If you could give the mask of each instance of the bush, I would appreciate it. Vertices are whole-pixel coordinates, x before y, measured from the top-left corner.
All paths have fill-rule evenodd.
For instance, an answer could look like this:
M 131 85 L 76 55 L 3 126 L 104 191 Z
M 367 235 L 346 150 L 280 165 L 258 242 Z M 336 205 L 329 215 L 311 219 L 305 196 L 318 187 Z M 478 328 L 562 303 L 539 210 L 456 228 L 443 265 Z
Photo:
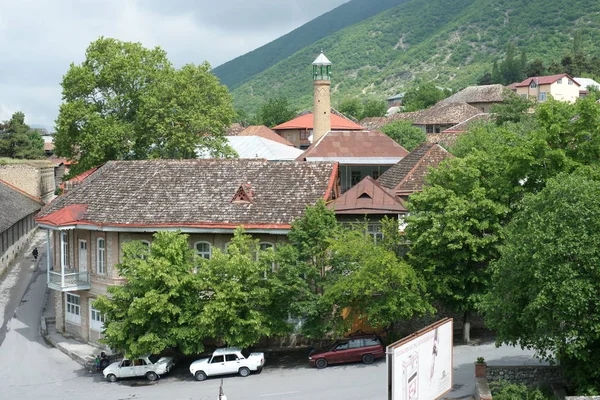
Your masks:
M 507 381 L 490 382 L 490 387 L 492 394 L 493 400 L 550 400 L 553 398 L 550 393 L 546 393 L 550 390 L 542 390 L 539 388 L 529 388 L 523 384 L 514 384 Z

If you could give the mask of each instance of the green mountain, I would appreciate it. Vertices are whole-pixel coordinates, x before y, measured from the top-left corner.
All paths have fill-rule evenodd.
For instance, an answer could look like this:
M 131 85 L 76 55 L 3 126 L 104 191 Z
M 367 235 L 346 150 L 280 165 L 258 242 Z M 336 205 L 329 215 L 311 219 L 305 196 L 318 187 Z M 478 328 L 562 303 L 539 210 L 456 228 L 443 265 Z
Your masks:
M 270 97 L 284 96 L 297 109 L 310 107 L 312 103 L 311 63 L 322 48 L 333 64 L 332 83 L 333 106 L 343 97 L 361 95 L 383 98 L 401 91 L 414 84 L 416 80 L 431 81 L 440 86 L 458 89 L 475 83 L 478 77 L 491 68 L 491 63 L 503 59 L 508 43 L 516 46 L 518 52 L 525 50 L 529 60 L 540 59 L 546 64 L 559 59 L 572 49 L 574 32 L 580 32 L 582 37 L 582 49 L 590 55 L 600 55 L 600 1 L 594 0 L 409 0 L 404 3 L 357 24 L 345 28 L 313 43 L 252 78 L 232 92 L 236 107 L 252 112 Z
M 289 33 L 255 50 L 223 64 L 213 69 L 213 73 L 226 85 L 232 90 L 244 83 L 256 75 L 307 46 L 342 29 L 371 17 L 408 0 L 352 0 L 318 17 Z

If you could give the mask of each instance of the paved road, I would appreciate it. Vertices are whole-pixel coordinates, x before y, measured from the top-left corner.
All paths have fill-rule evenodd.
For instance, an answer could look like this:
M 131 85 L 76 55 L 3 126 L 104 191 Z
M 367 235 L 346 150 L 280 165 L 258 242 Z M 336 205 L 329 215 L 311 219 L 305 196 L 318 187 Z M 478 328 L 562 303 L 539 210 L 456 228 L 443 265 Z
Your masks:
M 75 399 L 80 400 L 111 399 L 175 399 L 216 400 L 221 379 L 212 379 L 202 382 L 195 382 L 186 370 L 187 364 L 180 365 L 168 376 L 153 384 L 141 379 L 123 381 L 113 384 L 104 381 L 99 374 L 89 372 L 59 351 L 45 344 L 39 334 L 40 315 L 45 302 L 46 278 L 41 264 L 42 273 L 36 274 L 16 313 L 16 317 L 8 321 L 6 337 L 0 348 L 0 399 Z M 306 367 L 304 357 L 289 355 L 282 359 L 267 361 L 267 366 L 261 374 L 243 378 L 235 376 L 223 378 L 225 392 L 229 400 L 268 400 L 272 399 L 295 400 L 320 399 L 373 400 L 386 399 L 386 364 L 380 361 L 368 366 L 360 364 L 327 367 L 324 371 Z M 455 389 L 448 397 L 463 398 L 473 394 L 473 361 L 481 355 L 490 363 L 531 363 L 531 354 L 517 349 L 504 347 L 496 349 L 492 344 L 481 346 L 457 346 L 454 351 Z

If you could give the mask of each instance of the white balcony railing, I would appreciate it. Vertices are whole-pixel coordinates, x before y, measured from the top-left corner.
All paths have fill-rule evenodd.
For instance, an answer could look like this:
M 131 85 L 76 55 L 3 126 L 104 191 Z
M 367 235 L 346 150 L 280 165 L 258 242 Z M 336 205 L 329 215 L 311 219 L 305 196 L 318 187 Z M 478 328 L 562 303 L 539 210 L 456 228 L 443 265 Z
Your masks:
M 88 290 L 91 288 L 89 276 L 89 272 L 85 271 L 81 272 L 70 269 L 65 269 L 64 273 L 55 271 L 49 271 L 48 278 L 48 288 L 59 291 L 65 291 Z

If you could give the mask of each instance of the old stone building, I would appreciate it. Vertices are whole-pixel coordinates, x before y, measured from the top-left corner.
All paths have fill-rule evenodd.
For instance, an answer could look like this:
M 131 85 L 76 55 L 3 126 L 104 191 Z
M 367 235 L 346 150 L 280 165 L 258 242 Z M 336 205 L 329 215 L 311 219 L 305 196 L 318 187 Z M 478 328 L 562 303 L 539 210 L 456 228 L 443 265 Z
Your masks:
M 50 162 L 42 160 L 30 160 L 26 161 L 18 160 L 4 164 L 0 164 L 0 179 L 16 187 L 30 195 L 41 200 L 45 203 L 51 201 L 54 196 L 55 188 L 55 171 L 54 164 Z
M 123 283 L 114 265 L 120 262 L 123 243 L 140 239 L 149 245 L 155 232 L 163 230 L 179 230 L 189 235 L 189 244 L 201 257 L 210 258 L 214 248 L 225 249 L 237 226 L 243 226 L 246 232 L 259 239 L 262 248 L 275 247 L 285 242 L 293 220 L 303 215 L 306 206 L 314 204 L 320 199 L 331 200 L 337 196 L 337 164 L 330 162 L 268 162 L 264 160 L 218 159 L 214 160 L 181 160 L 117 161 L 109 162 L 92 172 L 45 208 L 37 217 L 38 224 L 52 233 L 51 243 L 54 251 L 48 259 L 48 287 L 56 291 L 55 310 L 57 330 L 69 333 L 88 341 L 98 341 L 103 324 L 103 317 L 92 305 L 94 298 L 106 293 L 108 286 Z

